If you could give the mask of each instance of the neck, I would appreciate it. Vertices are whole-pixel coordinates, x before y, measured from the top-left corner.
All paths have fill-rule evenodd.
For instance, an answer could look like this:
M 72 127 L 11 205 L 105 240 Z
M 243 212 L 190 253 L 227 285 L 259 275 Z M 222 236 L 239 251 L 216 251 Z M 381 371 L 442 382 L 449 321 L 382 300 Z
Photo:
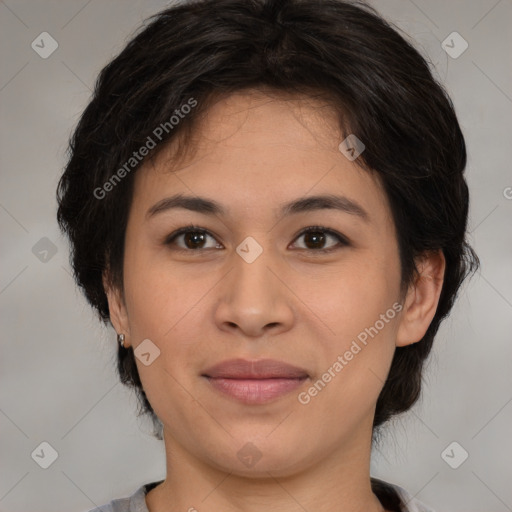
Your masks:
M 318 512 L 385 512 L 384 508 L 372 491 L 369 472 L 371 444 L 371 424 L 368 429 L 362 429 L 340 447 L 323 456 L 317 463 L 311 463 L 303 470 L 282 474 L 268 467 L 262 469 L 257 477 L 236 474 L 232 471 L 224 471 L 184 449 L 164 427 L 164 436 L 167 464 L 167 478 L 147 494 L 146 502 L 150 512 L 198 511 L 203 512 L 259 512 L 263 510 L 286 512 L 301 510 L 314 510 Z

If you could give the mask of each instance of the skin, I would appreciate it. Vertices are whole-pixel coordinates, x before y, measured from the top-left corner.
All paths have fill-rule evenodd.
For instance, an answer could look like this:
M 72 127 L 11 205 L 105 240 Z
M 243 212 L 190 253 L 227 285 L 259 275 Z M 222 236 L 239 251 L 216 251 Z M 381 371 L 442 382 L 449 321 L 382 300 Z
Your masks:
M 385 193 L 377 179 L 346 158 L 337 148 L 342 139 L 333 110 L 311 98 L 269 96 L 261 92 L 245 91 L 223 98 L 210 108 L 204 121 L 196 130 L 196 150 L 177 165 L 169 148 L 137 171 L 125 240 L 124 297 L 115 289 L 107 288 L 112 324 L 134 349 L 147 338 L 159 348 L 161 354 L 147 367 L 136 357 L 142 383 L 149 400 L 163 424 L 168 478 L 145 497 L 150 512 L 177 511 L 292 511 L 345 512 L 385 510 L 371 490 L 369 477 L 372 425 L 376 402 L 389 370 L 395 348 L 420 341 L 435 314 L 446 264 L 441 253 L 431 253 L 418 262 L 420 276 L 401 295 L 399 254 L 394 224 Z M 213 364 L 235 357 L 250 359 L 275 358 L 305 369 L 311 377 L 298 389 L 265 405 L 244 405 L 214 390 L 200 373 Z M 374 324 L 395 302 L 404 306 L 307 405 L 298 402 L 298 393 L 306 391 L 347 351 L 358 334 Z M 329 208 L 278 217 L 280 205 L 309 195 L 334 194 L 347 197 L 367 211 L 367 222 L 358 215 Z M 178 193 L 216 200 L 226 209 L 226 215 L 209 215 L 180 208 L 148 216 L 147 211 L 160 200 Z M 166 246 L 166 236 L 192 223 L 213 234 L 192 245 L 183 235 Z M 247 263 L 235 250 L 248 235 L 254 238 L 264 251 L 253 263 Z M 301 233 L 305 227 L 316 225 L 332 229 L 350 240 L 346 246 L 324 231 L 324 243 Z M 236 453 L 250 441 L 262 455 L 256 464 L 247 468 Z M 319 253 L 318 248 L 333 248 L 330 253 Z

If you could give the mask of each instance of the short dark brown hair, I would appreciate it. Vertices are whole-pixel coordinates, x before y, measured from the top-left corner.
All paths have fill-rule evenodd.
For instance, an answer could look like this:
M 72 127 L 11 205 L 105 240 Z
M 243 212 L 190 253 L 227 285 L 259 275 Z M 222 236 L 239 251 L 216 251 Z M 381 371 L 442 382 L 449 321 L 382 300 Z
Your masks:
M 403 287 L 415 277 L 417 257 L 428 251 L 443 250 L 447 267 L 437 311 L 422 341 L 396 349 L 387 380 L 378 399 L 373 427 L 380 426 L 394 415 L 410 408 L 420 396 L 422 370 L 440 324 L 450 311 L 463 279 L 478 267 L 478 259 L 466 240 L 468 188 L 463 175 L 466 163 L 465 142 L 450 97 L 432 75 L 427 60 L 393 27 L 368 4 L 336 0 L 195 0 L 173 6 L 157 14 L 100 73 L 93 95 L 70 141 L 69 160 L 58 185 L 58 222 L 71 242 L 71 260 L 75 279 L 105 323 L 109 322 L 109 308 L 101 277 L 108 268 L 111 281 L 122 292 L 125 230 L 133 192 L 133 179 L 136 169 L 168 143 L 195 126 L 216 95 L 261 88 L 289 94 L 305 94 L 326 99 L 335 107 L 342 135 L 355 134 L 367 146 L 356 162 L 379 177 L 391 207 L 398 238 Z M 158 421 L 142 387 L 132 349 L 118 348 L 118 370 L 122 382 L 136 389 L 142 410 Z M 158 145 L 130 169 L 125 164 L 155 133 L 160 126 Z M 176 123 L 170 122 L 191 99 L 197 103 Z M 112 182 L 113 177 L 125 165 L 122 179 Z

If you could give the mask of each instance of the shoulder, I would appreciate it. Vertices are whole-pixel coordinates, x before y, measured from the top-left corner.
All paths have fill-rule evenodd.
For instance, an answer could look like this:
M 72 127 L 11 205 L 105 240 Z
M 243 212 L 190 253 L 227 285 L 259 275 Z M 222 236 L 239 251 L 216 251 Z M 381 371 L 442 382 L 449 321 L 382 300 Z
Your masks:
M 422 502 L 415 498 L 407 491 L 401 487 L 393 484 L 388 484 L 396 490 L 400 497 L 403 503 L 404 512 L 436 512 L 431 507 Z
M 372 490 L 386 510 L 399 512 L 435 512 L 433 509 L 424 503 L 418 500 L 402 487 L 376 478 L 371 478 Z
M 104 505 L 90 510 L 87 512 L 149 512 L 145 501 L 146 487 L 149 484 L 144 484 L 137 489 L 129 496 L 115 499 Z
M 88 512 L 149 512 L 146 504 L 145 497 L 148 488 L 154 487 L 158 482 L 141 485 L 134 493 L 127 497 L 116 499 L 100 507 L 89 510 Z M 435 512 L 431 507 L 413 497 L 408 491 L 397 485 L 381 481 L 379 483 L 389 489 L 396 491 L 402 502 L 402 512 Z

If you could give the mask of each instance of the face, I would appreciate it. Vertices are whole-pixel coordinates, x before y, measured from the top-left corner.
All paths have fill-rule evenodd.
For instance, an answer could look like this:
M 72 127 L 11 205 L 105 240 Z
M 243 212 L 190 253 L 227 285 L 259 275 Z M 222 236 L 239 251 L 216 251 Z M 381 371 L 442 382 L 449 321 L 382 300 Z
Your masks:
M 216 102 L 196 133 L 198 145 L 194 154 L 176 166 L 164 153 L 137 171 L 125 240 L 124 300 L 114 314 L 115 327 L 136 351 L 151 354 L 136 359 L 143 387 L 155 411 L 163 423 L 166 443 L 208 465 L 237 474 L 288 475 L 323 461 L 336 461 L 370 440 L 375 405 L 391 363 L 401 322 L 399 253 L 394 225 L 385 193 L 377 180 L 345 157 L 337 147 L 342 140 L 333 111 L 309 98 L 279 99 L 245 91 Z M 250 361 L 273 359 L 301 370 L 291 376 L 283 366 L 263 369 L 276 375 L 245 375 L 247 367 L 237 366 L 239 379 L 211 371 L 212 365 L 233 359 Z M 204 199 L 209 203 L 164 201 L 177 195 Z

